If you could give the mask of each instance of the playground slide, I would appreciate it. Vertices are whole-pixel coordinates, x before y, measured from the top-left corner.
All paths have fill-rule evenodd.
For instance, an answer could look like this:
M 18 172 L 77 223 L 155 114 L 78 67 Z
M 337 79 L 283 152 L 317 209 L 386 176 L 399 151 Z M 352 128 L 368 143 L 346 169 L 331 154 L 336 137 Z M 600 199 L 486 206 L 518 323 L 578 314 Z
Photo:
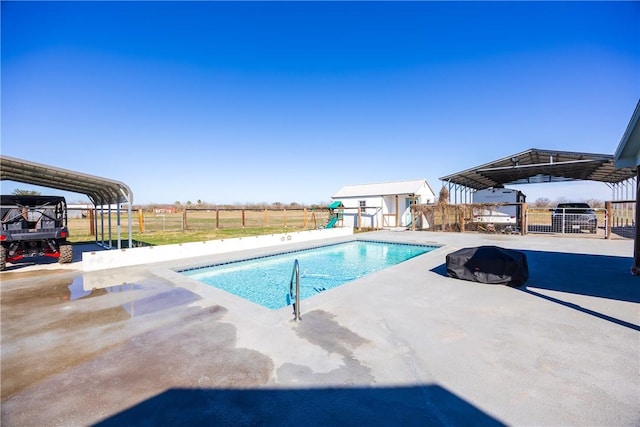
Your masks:
M 339 218 L 335 217 L 334 218 L 330 218 L 332 219 L 326 224 L 325 228 L 333 228 L 337 222 Z

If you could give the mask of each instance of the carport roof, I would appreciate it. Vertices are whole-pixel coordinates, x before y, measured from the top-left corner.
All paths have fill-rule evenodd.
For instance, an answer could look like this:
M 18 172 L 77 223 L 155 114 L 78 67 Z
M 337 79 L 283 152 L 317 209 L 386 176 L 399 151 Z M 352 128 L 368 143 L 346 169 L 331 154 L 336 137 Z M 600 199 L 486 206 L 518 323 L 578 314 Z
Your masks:
M 0 180 L 8 180 L 78 193 L 87 195 L 95 205 L 101 205 L 127 203 L 133 203 L 133 195 L 129 187 L 122 182 L 87 174 L 2 155 L 0 159 Z
M 625 181 L 636 176 L 636 168 L 628 167 L 616 169 L 613 155 L 561 151 L 537 149 L 531 149 L 512 155 L 469 169 L 439 178 L 440 180 L 478 190 L 508 184 L 514 185 L 532 183 L 559 182 L 582 180 L 600 181 L 604 183 L 613 184 Z

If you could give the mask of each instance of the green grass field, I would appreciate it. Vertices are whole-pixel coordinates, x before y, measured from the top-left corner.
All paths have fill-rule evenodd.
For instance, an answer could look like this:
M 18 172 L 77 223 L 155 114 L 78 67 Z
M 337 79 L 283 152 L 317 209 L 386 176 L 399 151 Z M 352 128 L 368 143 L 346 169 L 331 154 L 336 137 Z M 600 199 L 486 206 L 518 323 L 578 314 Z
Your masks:
M 190 210 L 185 215 L 181 212 L 160 214 L 146 213 L 142 216 L 142 225 L 137 211 L 132 216 L 132 240 L 144 245 L 161 245 L 222 239 L 300 231 L 314 229 L 324 226 L 328 220 L 330 214 L 325 210 L 243 210 L 204 210 L 200 211 Z M 71 243 L 92 242 L 96 239 L 91 232 L 91 220 L 86 218 L 69 218 L 68 225 L 70 236 Z M 108 239 L 110 227 L 112 240 L 117 239 L 117 218 L 113 213 L 110 223 L 108 217 L 97 219 L 98 235 Z M 122 241 L 128 240 L 128 220 L 125 212 L 120 225 Z

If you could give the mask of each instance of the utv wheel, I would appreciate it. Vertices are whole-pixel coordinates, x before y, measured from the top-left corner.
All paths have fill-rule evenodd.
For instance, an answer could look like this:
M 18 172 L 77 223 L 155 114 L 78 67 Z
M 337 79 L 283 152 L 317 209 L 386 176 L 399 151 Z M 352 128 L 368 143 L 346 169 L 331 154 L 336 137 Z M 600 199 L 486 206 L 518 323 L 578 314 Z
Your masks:
M 64 263 L 71 263 L 73 259 L 73 247 L 69 242 L 63 241 L 64 242 L 60 242 L 59 249 L 60 255 L 59 259 L 59 263 L 63 264 Z
M 6 258 L 7 252 L 5 247 L 1 245 L 0 250 L 0 270 L 5 270 L 6 266 Z

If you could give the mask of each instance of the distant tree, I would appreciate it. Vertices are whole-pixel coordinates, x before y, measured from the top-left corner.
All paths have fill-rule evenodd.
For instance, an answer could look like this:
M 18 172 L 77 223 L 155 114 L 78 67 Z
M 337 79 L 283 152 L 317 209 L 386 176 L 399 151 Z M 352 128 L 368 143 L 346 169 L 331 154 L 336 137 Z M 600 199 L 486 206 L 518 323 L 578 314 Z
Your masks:
M 538 207 L 550 207 L 552 204 L 551 200 L 549 198 L 543 197 L 539 197 L 541 198 L 537 198 L 533 204 L 533 206 Z
M 22 196 L 37 196 L 41 195 L 41 192 L 33 190 L 15 189 L 12 193 L 13 195 Z
M 188 200 L 186 203 L 187 207 L 191 207 L 192 203 L 192 202 Z
M 199 207 L 203 204 L 202 200 L 198 199 L 196 203 Z
M 91 202 L 87 199 L 77 199 L 75 200 L 68 200 L 68 203 L 73 204 L 91 204 Z
M 603 208 L 604 206 L 604 202 L 598 199 L 589 199 L 585 200 L 585 203 L 589 204 L 590 207 L 595 208 Z
M 568 201 L 565 197 L 561 197 L 555 200 L 555 204 L 557 207 L 557 204 L 562 203 L 567 203 Z
M 292 202 L 288 205 L 292 208 L 295 208 L 301 206 L 296 202 Z
M 274 208 L 280 208 L 282 207 L 282 203 L 280 202 L 273 202 L 272 205 Z

